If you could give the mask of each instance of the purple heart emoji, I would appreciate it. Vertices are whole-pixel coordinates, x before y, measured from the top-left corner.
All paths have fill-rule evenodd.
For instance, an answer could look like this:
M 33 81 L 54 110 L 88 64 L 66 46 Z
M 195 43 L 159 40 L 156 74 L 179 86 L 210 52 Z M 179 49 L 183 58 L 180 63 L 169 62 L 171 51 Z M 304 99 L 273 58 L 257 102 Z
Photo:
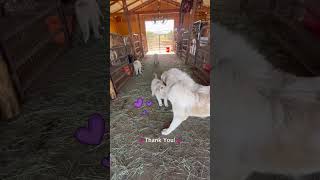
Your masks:
M 153 102 L 152 104 L 152 101 L 147 101 L 146 104 L 148 107 L 152 106 Z
M 110 167 L 110 156 L 106 157 L 105 157 L 101 160 L 101 164 L 102 166 L 108 168 L 106 167 Z
M 86 127 L 79 127 L 75 133 L 75 138 L 82 144 L 97 145 L 101 144 L 103 137 L 105 133 L 105 122 L 103 118 L 100 114 L 95 114 L 91 115 L 88 121 L 88 126 Z
M 142 97 L 138 98 L 134 103 L 134 105 L 137 109 L 138 108 L 142 107 L 143 103 L 143 98 Z
M 150 113 L 146 110 L 143 110 L 142 115 L 148 115 Z

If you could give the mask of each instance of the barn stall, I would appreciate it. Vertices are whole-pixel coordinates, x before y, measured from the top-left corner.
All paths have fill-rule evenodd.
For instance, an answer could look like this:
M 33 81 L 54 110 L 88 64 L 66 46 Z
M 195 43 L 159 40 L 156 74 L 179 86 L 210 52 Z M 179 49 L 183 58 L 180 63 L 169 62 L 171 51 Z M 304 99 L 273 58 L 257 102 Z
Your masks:
M 210 59 L 209 55 L 210 41 L 210 1 L 144 0 L 112 0 L 110 4 L 110 55 L 110 95 L 112 99 L 110 106 L 110 127 L 111 175 L 111 179 L 209 179 L 209 118 L 204 119 L 191 117 L 168 136 L 161 136 L 161 130 L 169 126 L 173 116 L 172 107 L 160 107 L 155 97 L 151 97 L 151 82 L 154 77 L 152 73 L 157 73 L 158 78 L 165 71 L 171 68 L 177 68 L 187 73 L 200 85 L 210 85 Z M 142 75 L 135 76 L 132 63 L 135 59 L 142 61 L 143 71 Z M 164 138 L 175 138 L 176 142 L 143 142 L 147 138 Z M 134 105 L 138 98 L 142 98 L 147 104 L 137 109 Z M 158 55 L 159 64 L 154 64 L 155 53 Z
M 233 31 L 240 34 L 248 40 L 274 67 L 279 70 L 300 77 L 318 77 L 320 72 L 320 63 L 319 59 L 320 55 L 320 28 L 320 17 L 319 19 L 320 6 L 319 1 L 311 0 L 301 1 L 297 0 L 226 0 L 215 0 L 213 7 L 214 14 L 212 17 L 213 22 L 222 24 L 229 28 Z M 270 174 L 263 172 L 252 172 L 251 176 L 246 179 L 250 180 L 277 179 L 294 179 L 284 174 Z M 319 173 L 315 172 L 312 174 L 302 174 L 299 179 L 319 179 Z M 295 159 L 296 157 L 291 158 Z
M 0 35 L 1 40 L 0 45 L 1 49 L 0 60 L 0 112 L 1 116 L 0 129 L 1 136 L 0 141 L 0 179 L 4 180 L 17 179 L 76 179 L 80 178 L 95 179 L 107 179 L 106 168 L 101 166 L 100 162 L 103 157 L 108 155 L 106 139 L 99 147 L 92 147 L 83 145 L 76 141 L 73 135 L 77 128 L 86 125 L 89 115 L 96 112 L 107 115 L 104 86 L 106 70 L 104 43 L 103 39 L 98 41 L 91 38 L 87 44 L 83 43 L 80 29 L 75 16 L 74 1 L 21 1 L 1 0 Z M 105 7 L 105 2 L 99 6 Z M 103 12 L 106 20 L 106 11 Z

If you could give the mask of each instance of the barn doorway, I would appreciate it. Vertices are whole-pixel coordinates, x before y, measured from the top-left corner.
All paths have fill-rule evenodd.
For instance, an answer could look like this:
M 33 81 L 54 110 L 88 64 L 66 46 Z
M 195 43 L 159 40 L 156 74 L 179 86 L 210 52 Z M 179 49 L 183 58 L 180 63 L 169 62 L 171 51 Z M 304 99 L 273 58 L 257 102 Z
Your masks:
M 148 48 L 148 54 L 173 54 L 174 36 L 174 21 L 173 19 L 171 20 L 167 20 L 166 22 L 160 21 L 145 21 L 146 35 L 147 44 Z

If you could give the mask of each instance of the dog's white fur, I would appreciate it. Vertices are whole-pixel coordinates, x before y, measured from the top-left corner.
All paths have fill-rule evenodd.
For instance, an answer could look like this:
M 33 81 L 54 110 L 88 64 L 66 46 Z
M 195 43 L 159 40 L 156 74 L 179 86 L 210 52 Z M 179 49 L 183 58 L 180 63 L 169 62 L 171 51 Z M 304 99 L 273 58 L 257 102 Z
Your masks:
M 176 68 L 172 68 L 167 71 L 163 72 L 161 76 L 161 80 L 167 85 L 165 86 L 169 86 L 179 81 L 182 81 L 179 83 L 182 83 L 188 88 L 192 90 L 195 90 L 201 87 L 186 73 Z
M 82 31 L 83 39 L 86 44 L 89 39 L 90 35 L 90 28 L 92 28 L 94 33 L 95 38 L 99 39 L 100 37 L 99 28 L 101 24 L 100 21 L 100 17 L 102 17 L 102 14 L 96 0 L 77 0 L 75 3 L 75 11 L 78 23 L 79 23 L 81 31 Z
M 215 162 L 213 178 L 227 180 L 245 180 L 252 171 L 267 172 L 285 174 L 296 176 L 320 170 L 320 147 L 319 142 L 320 132 L 319 113 L 320 105 L 313 102 L 302 102 L 303 97 L 303 93 L 299 93 L 294 87 L 304 84 L 303 86 L 308 86 L 310 90 L 309 94 L 316 94 L 317 89 L 311 89 L 313 83 L 319 84 L 320 79 L 314 79 L 306 85 L 306 80 L 298 79 L 293 84 L 287 85 L 282 81 L 284 78 L 283 73 L 275 71 L 271 65 L 254 49 L 240 36 L 236 35 L 225 28 L 218 24 L 213 25 L 215 34 L 213 44 L 215 44 L 214 55 L 215 64 L 213 72 L 213 80 L 215 87 L 213 91 L 214 101 L 214 136 L 212 143 L 215 147 L 214 154 L 214 163 Z M 290 120 L 285 112 L 289 112 L 292 115 Z
M 139 60 L 135 60 L 133 63 L 134 68 L 136 75 L 142 74 L 142 65 L 140 61 Z
M 164 72 L 161 76 L 162 81 L 165 82 L 166 86 L 165 90 L 167 95 L 167 99 L 171 102 L 174 116 L 169 128 L 161 130 L 163 135 L 168 135 L 173 131 L 185 120 L 190 116 L 201 117 L 206 117 L 210 116 L 210 86 L 203 86 L 197 83 L 186 73 L 176 68 L 172 68 Z
M 168 107 L 168 103 L 166 94 L 165 89 L 166 86 L 165 85 L 159 78 L 158 80 L 157 74 L 154 74 L 154 78 L 151 83 L 151 86 L 152 96 L 156 96 L 159 106 L 162 106 L 162 99 L 164 99 L 164 103 L 165 107 Z

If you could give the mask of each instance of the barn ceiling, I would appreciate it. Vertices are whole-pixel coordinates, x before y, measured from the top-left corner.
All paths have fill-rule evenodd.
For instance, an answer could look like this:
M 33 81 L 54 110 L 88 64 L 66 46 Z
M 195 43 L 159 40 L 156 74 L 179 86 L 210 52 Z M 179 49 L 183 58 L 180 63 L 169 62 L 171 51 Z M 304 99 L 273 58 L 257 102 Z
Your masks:
M 156 0 L 128 0 L 126 1 L 129 11 L 133 11 L 141 9 L 146 7 L 154 2 L 158 1 Z M 110 0 L 110 13 L 122 13 L 123 11 L 123 7 L 122 0 Z M 178 5 L 180 4 L 182 0 L 160 0 L 161 3 L 164 3 L 172 5 Z M 203 0 L 203 2 L 204 6 L 209 7 L 210 7 L 210 0 Z

